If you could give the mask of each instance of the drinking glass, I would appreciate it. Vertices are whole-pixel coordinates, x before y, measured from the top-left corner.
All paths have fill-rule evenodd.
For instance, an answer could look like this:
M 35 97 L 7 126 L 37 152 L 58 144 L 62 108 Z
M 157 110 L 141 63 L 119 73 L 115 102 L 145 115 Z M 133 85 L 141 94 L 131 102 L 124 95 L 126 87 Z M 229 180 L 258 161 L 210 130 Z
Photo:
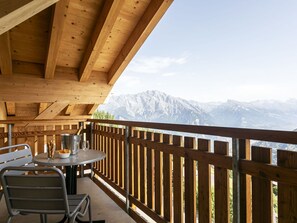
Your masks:
M 88 140 L 84 141 L 82 143 L 82 148 L 84 151 L 89 150 L 90 147 L 89 142 Z

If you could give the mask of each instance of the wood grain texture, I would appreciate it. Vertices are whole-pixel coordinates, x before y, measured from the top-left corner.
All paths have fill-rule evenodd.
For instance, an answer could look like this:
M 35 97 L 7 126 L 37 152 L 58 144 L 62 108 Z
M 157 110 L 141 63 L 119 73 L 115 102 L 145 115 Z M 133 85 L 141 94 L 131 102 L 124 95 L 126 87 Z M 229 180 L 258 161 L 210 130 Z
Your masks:
M 194 161 L 190 156 L 186 156 L 185 159 L 185 189 L 186 187 L 185 194 L 185 222 L 195 222 L 196 220 L 196 170 Z M 185 149 L 195 149 L 195 139 L 191 137 L 185 137 L 184 140 L 184 145 Z
M 279 223 L 290 222 L 296 222 L 297 220 L 297 186 L 292 186 L 287 184 L 279 183 L 278 186 L 278 221 Z M 277 162 L 278 166 L 284 167 L 296 170 L 297 166 L 297 153 L 292 151 L 286 151 L 278 150 L 277 153 Z
M 252 211 L 253 209 L 252 216 L 252 222 L 255 223 L 272 222 L 272 186 L 271 181 L 252 176 Z M 271 163 L 271 150 L 270 148 L 258 147 L 253 146 L 252 149 L 252 160 L 255 161 L 263 163 Z
M 215 166 L 214 180 L 215 186 L 215 218 L 215 222 L 218 223 L 226 223 L 230 222 L 229 197 L 229 178 L 228 171 L 229 170 L 218 167 Z M 220 154 L 223 155 L 227 155 L 229 151 L 229 146 L 228 142 L 216 141 L 214 141 L 214 153 Z
M 104 6 L 99 18 L 97 19 L 97 23 L 94 27 L 92 36 L 87 48 L 81 64 L 79 73 L 80 77 L 80 81 L 87 81 L 94 67 L 96 61 L 97 61 L 101 51 L 102 51 L 106 41 L 117 19 L 119 13 L 123 5 L 124 1 L 110 0 L 105 2 Z
M 9 32 L 7 32 L 0 35 L 0 68 L 1 72 L 0 73 L 4 75 L 11 75 L 13 74 L 12 67 L 12 61 L 11 50 L 10 37 Z
M 59 0 L 55 5 L 53 11 L 51 26 L 50 38 L 49 43 L 47 57 L 45 65 L 45 78 L 50 79 L 54 78 L 55 71 L 57 63 L 59 49 L 61 42 L 62 35 L 64 27 L 67 11 L 69 7 L 69 1 L 71 0 Z
M 208 163 L 201 160 L 201 161 L 198 162 L 198 200 L 199 222 L 204 222 L 206 223 L 211 222 L 211 198 L 210 200 L 211 194 L 210 185 L 210 167 Z M 198 150 L 201 151 L 209 152 L 210 150 L 210 140 L 202 139 L 198 139 Z
M 173 209 L 174 215 L 174 222 L 178 222 L 182 223 L 184 222 L 183 211 L 183 183 L 183 161 L 180 156 L 179 156 L 175 154 L 173 156 L 173 203 L 174 211 Z M 182 138 L 183 137 L 174 135 L 173 138 L 173 145 L 179 147 L 179 149 L 182 149 Z
M 244 223 L 248 223 L 252 221 L 252 199 L 251 190 L 252 192 L 251 176 L 243 173 L 241 173 L 240 176 L 240 222 Z M 239 142 L 239 153 L 240 159 L 250 160 L 251 158 L 251 153 L 250 140 L 246 139 L 240 139 Z
M 11 1 L 1 0 L 0 3 L 1 12 L 0 13 L 0 35 L 6 32 L 12 28 L 30 18 L 41 11 L 56 3 L 59 0 L 46 0 L 42 1 L 36 0 L 27 0 Z
M 13 102 L 7 102 L 5 103 L 6 107 L 7 116 L 14 116 L 16 113 L 16 104 Z
M 163 199 L 162 198 L 162 175 L 161 168 L 162 170 L 162 163 L 161 159 L 162 155 L 160 151 L 154 150 L 154 161 L 155 167 L 154 172 L 155 172 L 154 176 L 155 182 L 155 212 L 160 215 L 162 214 Z M 154 136 L 154 142 L 162 142 L 162 134 L 158 133 L 155 133 Z
M 173 198 L 172 189 L 172 156 L 169 154 L 167 154 L 163 153 L 163 194 L 164 214 L 164 218 L 168 221 L 170 222 L 172 218 L 172 202 Z M 167 134 L 164 134 L 163 137 L 163 143 L 166 144 L 172 144 L 172 136 Z
M 47 108 L 34 119 L 38 119 L 36 120 L 41 119 L 51 119 L 56 117 L 54 116 L 56 116 L 68 105 L 64 103 L 60 103 L 56 102 L 54 103 Z
M 121 50 L 114 62 L 108 73 L 108 84 L 114 84 L 128 64 L 142 45 L 157 24 L 168 8 L 173 1 L 174 0 L 152 0 L 131 34 L 130 35 L 124 46 Z

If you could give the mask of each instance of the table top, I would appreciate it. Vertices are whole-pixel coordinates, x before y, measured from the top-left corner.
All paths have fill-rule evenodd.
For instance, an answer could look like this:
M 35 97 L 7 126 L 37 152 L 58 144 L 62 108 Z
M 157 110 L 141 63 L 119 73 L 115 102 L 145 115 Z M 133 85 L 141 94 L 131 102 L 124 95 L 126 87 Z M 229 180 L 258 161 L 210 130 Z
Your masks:
M 69 158 L 59 158 L 57 154 L 55 154 L 54 159 L 48 159 L 47 157 L 47 153 L 42 153 L 37 155 L 33 158 L 33 162 L 37 164 L 49 166 L 66 166 L 79 165 L 91 163 L 104 159 L 106 155 L 104 152 L 95 150 L 89 150 L 83 151 L 85 150 L 79 150 L 77 154 L 73 155 L 70 155 Z

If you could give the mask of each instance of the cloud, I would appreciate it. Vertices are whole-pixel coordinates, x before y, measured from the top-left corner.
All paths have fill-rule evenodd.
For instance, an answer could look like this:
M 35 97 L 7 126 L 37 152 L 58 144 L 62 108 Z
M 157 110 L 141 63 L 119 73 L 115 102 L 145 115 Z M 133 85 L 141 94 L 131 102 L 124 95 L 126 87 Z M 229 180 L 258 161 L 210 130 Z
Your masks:
M 167 57 L 142 57 L 144 58 L 140 58 L 133 60 L 127 69 L 127 71 L 139 73 L 149 73 L 147 74 L 160 73 L 163 69 L 176 65 L 186 64 L 186 58 L 184 57 L 177 58 Z
M 168 72 L 166 73 L 162 73 L 161 75 L 165 77 L 174 76 L 177 74 L 173 72 Z

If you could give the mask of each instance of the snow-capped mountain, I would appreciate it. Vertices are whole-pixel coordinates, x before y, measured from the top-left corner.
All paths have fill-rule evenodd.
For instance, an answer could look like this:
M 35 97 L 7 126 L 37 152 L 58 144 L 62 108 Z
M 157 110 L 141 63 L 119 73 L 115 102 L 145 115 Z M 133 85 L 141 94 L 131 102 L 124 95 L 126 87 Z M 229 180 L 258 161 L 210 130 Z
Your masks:
M 263 101 L 245 102 L 230 100 L 226 102 L 206 103 L 201 103 L 194 101 L 188 101 L 180 98 L 174 97 L 158 91 L 147 91 L 142 93 L 131 95 L 112 96 L 107 102 L 99 107 L 99 110 L 106 111 L 114 115 L 116 119 L 172 123 L 195 124 L 203 125 L 224 126 L 233 127 L 256 128 L 268 129 L 291 130 L 296 129 L 297 123 L 297 100 L 289 100 L 285 102 L 273 101 L 267 100 Z

